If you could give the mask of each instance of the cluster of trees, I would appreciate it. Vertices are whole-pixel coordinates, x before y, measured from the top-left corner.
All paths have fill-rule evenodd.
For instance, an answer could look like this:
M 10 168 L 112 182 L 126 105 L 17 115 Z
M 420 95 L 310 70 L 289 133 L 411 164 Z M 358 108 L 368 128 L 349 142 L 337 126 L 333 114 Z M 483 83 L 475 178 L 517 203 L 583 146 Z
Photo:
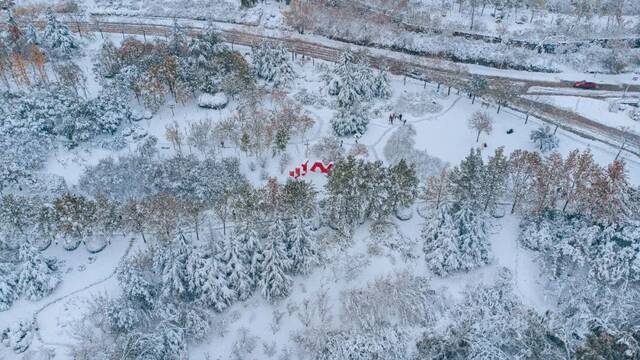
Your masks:
M 305 300 L 303 310 L 299 316 L 305 327 L 292 337 L 311 358 L 327 360 L 352 359 L 386 359 L 407 360 L 412 359 L 412 351 L 408 351 L 411 335 L 407 329 L 411 327 L 430 327 L 434 325 L 444 306 L 442 297 L 431 290 L 430 284 L 427 278 L 410 274 L 405 271 L 378 278 L 362 287 L 350 289 L 341 294 L 339 306 L 343 316 L 339 327 L 332 325 L 325 293 L 313 294 L 313 301 Z
M 39 32 L 31 22 L 24 26 L 18 23 L 9 8 L 8 13 L 7 26 L 3 28 L 0 34 L 0 78 L 8 90 L 13 86 L 27 86 L 34 82 L 42 82 L 47 83 L 49 79 L 47 64 L 49 60 L 65 63 L 74 55 L 78 53 L 80 45 L 75 36 L 71 34 L 66 25 L 58 20 L 50 9 L 47 13 L 47 22 L 43 31 Z
M 539 214 L 549 210 L 559 210 L 566 213 L 582 214 L 599 223 L 617 223 L 637 212 L 638 190 L 628 183 L 624 162 L 616 160 L 606 167 L 598 165 L 589 151 L 573 151 L 564 158 L 557 151 L 543 157 L 540 153 L 523 150 L 516 150 L 506 157 L 501 147 L 484 165 L 480 150 L 472 150 L 471 154 L 455 170 L 444 169 L 439 175 L 428 178 L 422 195 L 427 202 L 437 209 L 443 204 L 468 199 L 473 202 L 473 207 L 482 210 L 492 210 L 502 201 L 509 201 L 511 205 L 511 213 L 518 211 L 524 214 Z
M 514 292 L 512 274 L 506 269 L 501 269 L 495 283 L 477 285 L 465 290 L 463 301 L 452 309 L 449 324 L 444 331 L 429 329 L 417 343 L 418 359 L 476 359 L 483 358 L 500 359 L 523 358 L 548 359 L 564 359 L 568 357 L 563 341 L 551 325 L 547 314 L 542 316 L 524 305 Z
M 326 185 L 326 197 L 324 201 L 324 210 L 329 224 L 346 235 L 350 234 L 356 225 L 361 224 L 368 219 L 378 222 L 384 222 L 396 210 L 411 206 L 416 198 L 418 181 L 413 168 L 402 161 L 393 166 L 385 167 L 380 161 L 368 162 L 349 155 L 347 158 L 336 163 Z
M 183 28 L 175 21 L 173 26 L 167 34 L 167 38 L 150 41 L 141 41 L 134 38 L 126 38 L 118 48 L 112 42 L 105 42 L 98 57 L 98 61 L 94 68 L 95 73 L 104 81 L 142 102 L 146 108 L 155 111 L 166 102 L 168 93 L 177 101 L 183 102 L 199 92 L 214 93 L 222 91 L 229 95 L 235 95 L 247 89 L 252 89 L 255 85 L 255 79 L 251 68 L 242 55 L 223 46 L 218 35 L 213 29 L 209 28 L 189 39 Z
M 331 69 L 324 69 L 323 78 L 327 85 L 329 94 L 335 96 L 338 107 L 338 112 L 331 121 L 335 133 L 339 136 L 344 136 L 365 133 L 369 120 L 364 105 L 375 98 L 387 98 L 390 94 L 389 80 L 385 71 L 375 71 L 368 65 L 366 54 L 346 51 L 342 55 L 340 61 Z
M 294 136 L 301 137 L 313 126 L 314 122 L 299 103 L 287 98 L 285 93 L 276 90 L 270 94 L 272 99 L 272 106 L 266 108 L 264 99 L 266 94 L 259 89 L 246 94 L 239 102 L 238 111 L 228 118 L 217 124 L 214 131 L 220 134 L 222 142 L 235 144 L 245 153 L 261 158 L 271 150 L 272 156 L 286 154 L 286 147 Z

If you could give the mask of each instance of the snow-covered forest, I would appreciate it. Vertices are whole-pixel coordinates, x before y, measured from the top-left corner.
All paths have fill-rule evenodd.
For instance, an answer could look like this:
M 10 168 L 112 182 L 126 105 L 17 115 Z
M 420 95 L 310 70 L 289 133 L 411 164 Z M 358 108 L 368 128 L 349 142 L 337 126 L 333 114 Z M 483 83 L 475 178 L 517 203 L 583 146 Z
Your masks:
M 589 359 L 640 359 L 640 25 L 640 4 L 629 0 L 419 0 L 163 1 L 133 0 L 0 0 L 0 329 L 0 359 L 266 360 Z

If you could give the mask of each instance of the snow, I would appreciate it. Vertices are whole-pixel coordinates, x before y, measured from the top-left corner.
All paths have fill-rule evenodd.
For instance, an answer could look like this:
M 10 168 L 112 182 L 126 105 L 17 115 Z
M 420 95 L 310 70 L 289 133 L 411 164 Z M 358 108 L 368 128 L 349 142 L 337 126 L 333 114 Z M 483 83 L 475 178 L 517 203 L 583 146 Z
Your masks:
M 590 119 L 601 123 L 610 127 L 619 128 L 625 128 L 637 134 L 640 134 L 640 123 L 631 119 L 626 110 L 610 111 L 610 108 L 617 109 L 618 100 L 614 99 L 608 101 L 599 99 L 595 99 L 587 97 L 569 96 L 542 96 L 541 99 L 545 100 L 549 103 L 564 109 L 572 111 Z
M 507 153 L 517 149 L 535 150 L 535 145 L 528 140 L 530 132 L 545 123 L 532 116 L 525 125 L 523 115 L 507 109 L 484 108 L 482 104 L 454 91 L 447 96 L 443 87 L 437 94 L 435 86 L 409 79 L 390 75 L 392 94 L 390 99 L 375 101 L 372 106 L 381 110 L 372 113 L 367 132 L 357 141 L 369 150 L 368 160 L 385 160 L 382 155 L 386 140 L 401 124 L 388 124 L 388 110 L 396 105 L 417 132 L 416 147 L 451 164 L 456 164 L 468 154 L 470 148 L 480 147 L 485 158 L 503 145 Z M 418 275 L 430 275 L 425 266 L 422 251 L 416 249 L 417 259 L 405 260 L 391 250 L 379 255 L 368 254 L 371 238 L 367 223 L 357 229 L 353 243 L 344 249 L 329 249 L 329 260 L 306 276 L 295 276 L 291 295 L 280 303 L 271 304 L 257 294 L 244 302 L 236 304 L 214 319 L 227 324 L 224 336 L 216 335 L 216 328 L 206 341 L 189 349 L 191 358 L 202 358 L 208 353 L 215 357 L 229 358 L 238 330 L 245 328 L 265 341 L 274 341 L 278 349 L 291 345 L 290 333 L 303 328 L 301 321 L 289 309 L 292 304 L 300 306 L 304 299 L 317 297 L 319 292 L 326 291 L 334 314 L 334 321 L 339 321 L 339 296 L 342 291 L 363 285 L 379 276 L 405 270 Z M 45 251 L 46 255 L 55 256 L 65 262 L 63 283 L 50 296 L 37 302 L 18 300 L 9 311 L 0 312 L 0 325 L 36 315 L 40 326 L 40 339 L 34 341 L 33 350 L 43 345 L 57 349 L 56 359 L 72 359 L 67 347 L 74 341 L 69 330 L 92 297 L 102 292 L 112 295 L 119 293 L 113 272 L 119 261 L 133 249 L 144 246 L 139 239 L 119 237 L 111 240 L 111 244 L 97 254 L 90 254 L 83 246 L 72 252 L 64 251 L 57 243 Z M 494 258 L 491 264 L 473 272 L 432 279 L 433 287 L 459 299 L 464 287 L 493 280 L 500 265 L 512 271 L 517 292 L 525 303 L 542 313 L 552 307 L 543 294 L 539 281 L 539 270 L 533 253 L 520 247 L 516 240 L 520 218 L 508 215 L 491 223 L 490 239 Z M 151 118 L 145 117 L 138 124 L 144 132 L 158 137 L 162 153 L 167 156 L 174 152 L 164 136 L 166 125 L 176 122 L 184 129 L 193 121 L 203 119 L 218 122 L 231 114 L 236 102 L 219 93 L 214 95 L 204 94 L 194 101 L 176 105 L 172 110 L 165 106 Z M 112 151 L 83 145 L 73 150 L 60 149 L 52 155 L 44 172 L 63 176 L 70 185 L 75 185 L 83 169 L 105 157 L 119 154 Z M 634 123 L 623 113 L 609 113 L 607 101 L 576 96 L 582 92 L 569 93 L 565 96 L 548 96 L 549 101 L 592 119 L 616 126 L 632 126 L 640 132 L 640 125 Z M 307 147 L 331 131 L 330 120 L 336 110 L 324 105 L 309 105 L 304 108 L 316 122 L 306 138 L 294 138 L 288 148 L 291 168 L 307 160 Z M 591 149 L 596 161 L 604 166 L 616 157 L 617 149 L 581 138 L 559 128 L 560 152 L 565 155 L 574 149 Z M 318 93 L 324 87 L 316 69 L 310 62 L 298 61 L 295 67 L 298 77 L 291 86 L 292 94 L 302 89 Z M 474 141 L 476 135 L 467 125 L 468 118 L 477 110 L 486 110 L 494 120 L 491 136 L 482 134 L 479 142 Z M 394 222 L 402 234 L 412 239 L 418 238 L 423 218 L 415 214 Z M 234 148 L 225 148 L 223 154 L 241 157 L 242 170 L 254 184 L 265 184 L 258 171 L 250 171 L 249 164 L 253 160 Z M 499 72 L 516 78 L 565 79 L 579 76 L 572 74 L 550 75 L 510 71 Z M 640 164 L 635 156 L 623 153 L 632 183 L 640 184 Z M 351 278 L 344 275 L 340 263 L 350 263 L 350 256 L 360 256 L 367 259 Z M 270 159 L 264 171 L 282 181 L 287 179 L 288 171 L 280 172 L 276 160 Z M 90 58 L 97 48 L 97 42 L 87 48 L 80 64 L 86 71 L 90 69 Z M 310 174 L 306 177 L 320 190 L 326 181 L 323 174 Z M 272 327 L 274 309 L 284 313 L 279 330 L 275 332 Z M 478 73 L 497 74 L 499 70 L 470 66 L 471 70 Z M 259 346 L 252 356 L 258 359 L 267 359 Z M 355 144 L 353 139 L 344 138 L 345 152 Z M 90 81 L 89 94 L 95 94 L 99 84 Z M 0 347 L 0 357 L 12 358 L 13 354 Z M 606 77 L 611 81 L 625 81 L 627 75 Z M 120 153 L 130 152 L 132 148 L 125 148 Z M 113 34 L 112 39 L 116 42 L 119 37 Z M 318 41 L 331 42 L 315 37 Z

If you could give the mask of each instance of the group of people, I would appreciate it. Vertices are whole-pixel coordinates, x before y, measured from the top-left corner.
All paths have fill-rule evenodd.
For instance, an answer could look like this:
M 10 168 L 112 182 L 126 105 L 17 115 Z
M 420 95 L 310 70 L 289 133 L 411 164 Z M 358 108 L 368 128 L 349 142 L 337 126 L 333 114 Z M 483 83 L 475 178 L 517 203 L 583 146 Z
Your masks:
M 389 124 L 392 125 L 396 119 L 406 125 L 406 117 L 403 121 L 403 116 L 401 113 L 397 114 L 395 112 L 391 112 L 389 116 Z

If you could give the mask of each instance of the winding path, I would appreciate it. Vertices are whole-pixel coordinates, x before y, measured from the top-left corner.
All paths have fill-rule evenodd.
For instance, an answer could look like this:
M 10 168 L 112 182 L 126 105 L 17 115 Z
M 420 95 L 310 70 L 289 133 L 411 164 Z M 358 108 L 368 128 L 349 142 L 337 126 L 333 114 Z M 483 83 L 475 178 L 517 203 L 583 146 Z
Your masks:
M 50 346 L 54 346 L 72 348 L 72 344 L 52 342 L 44 341 L 39 330 L 40 328 L 38 324 L 38 316 L 45 310 L 51 306 L 79 293 L 83 292 L 103 283 L 113 278 L 117 271 L 117 267 L 115 267 L 109 274 L 108 276 L 98 281 L 89 284 L 81 288 L 56 298 L 43 305 L 38 309 L 35 312 L 33 316 L 33 321 L 36 337 L 41 344 Z M 125 251 L 119 260 L 121 261 L 126 258 L 129 254 L 135 242 L 135 238 L 132 238 L 129 243 Z

